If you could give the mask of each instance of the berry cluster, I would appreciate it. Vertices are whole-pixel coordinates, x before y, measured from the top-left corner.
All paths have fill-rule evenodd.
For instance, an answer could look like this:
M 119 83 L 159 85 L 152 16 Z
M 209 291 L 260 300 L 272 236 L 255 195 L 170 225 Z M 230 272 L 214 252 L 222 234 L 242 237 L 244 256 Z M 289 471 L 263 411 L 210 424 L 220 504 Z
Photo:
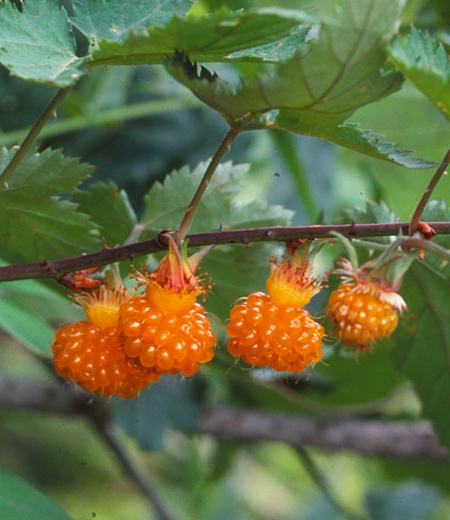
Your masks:
M 148 384 L 156 382 L 160 376 L 150 371 L 126 355 L 119 342 L 117 330 L 112 327 L 103 330 L 92 323 L 82 321 L 75 324 L 64 327 L 57 331 L 52 348 L 54 356 L 54 366 L 58 375 L 74 381 L 85 390 L 98 393 L 104 396 L 117 395 L 124 399 L 128 399 L 136 397 L 140 391 L 146 388 Z
M 145 295 L 131 297 L 121 288 L 114 288 L 105 284 L 76 298 L 83 307 L 88 320 L 65 327 L 57 331 L 53 345 L 55 371 L 60 375 L 77 382 L 83 389 L 105 395 L 118 395 L 125 399 L 133 398 L 149 384 L 158 381 L 161 375 L 176 374 L 191 376 L 197 372 L 202 364 L 211 360 L 214 355 L 213 349 L 216 339 L 205 316 L 203 307 L 195 301 L 202 291 L 192 271 L 196 264 L 180 257 L 177 246 L 171 241 L 168 255 L 163 259 L 158 269 L 152 274 L 139 274 L 140 283 L 146 285 Z
M 75 298 L 84 308 L 88 320 L 64 327 L 57 332 L 52 346 L 55 370 L 60 375 L 77 382 L 83 389 L 105 395 L 118 395 L 124 399 L 133 398 L 149 384 L 158 381 L 162 374 L 191 376 L 214 357 L 213 348 L 216 342 L 203 308 L 195 299 L 207 290 L 193 274 L 204 252 L 187 259 L 185 246 L 181 251 L 168 234 L 169 252 L 152 274 L 137 272 L 138 285 L 145 285 L 145 293 L 131 298 L 122 287 L 99 283 L 94 284 L 83 275 L 68 281 L 76 285 L 82 283 L 83 290 L 94 289 Z M 320 248 L 312 246 L 312 241 L 291 245 L 292 258 L 281 262 L 271 259 L 271 274 L 266 283 L 267 293 L 257 292 L 250 295 L 232 309 L 227 329 L 229 353 L 253 366 L 268 367 L 280 372 L 300 373 L 309 365 L 322 359 L 323 326 L 314 320 L 303 307 L 321 290 L 321 283 L 312 276 L 311 260 Z M 342 260 L 342 268 L 332 272 L 342 275 L 342 284 L 331 296 L 327 308 L 327 316 L 334 328 L 334 333 L 342 344 L 363 351 L 369 349 L 377 340 L 390 336 L 398 325 L 398 316 L 407 306 L 396 290 L 401 282 L 402 272 L 396 265 L 391 276 L 389 269 L 398 257 L 386 255 L 358 267 L 354 251 L 353 262 Z M 346 246 L 352 252 L 350 243 Z

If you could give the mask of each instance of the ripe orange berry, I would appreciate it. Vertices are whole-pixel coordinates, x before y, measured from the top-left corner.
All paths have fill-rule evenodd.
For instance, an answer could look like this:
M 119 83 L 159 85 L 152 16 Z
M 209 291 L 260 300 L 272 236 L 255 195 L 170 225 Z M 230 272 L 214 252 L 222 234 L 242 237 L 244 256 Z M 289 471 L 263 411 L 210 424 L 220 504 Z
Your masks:
M 209 322 L 205 316 L 203 307 L 197 303 L 189 303 L 188 309 L 183 303 L 183 299 L 176 295 L 175 306 L 166 305 L 171 301 L 171 295 L 161 300 L 152 300 L 147 296 L 137 296 L 121 307 L 119 325 L 120 338 L 126 353 L 129 357 L 138 359 L 142 365 L 161 374 L 172 374 L 181 373 L 186 376 L 190 376 L 197 372 L 201 364 L 206 363 L 215 356 L 212 347 L 216 344 L 216 339 L 210 328 Z M 146 291 L 151 293 L 152 285 Z M 156 302 L 164 304 L 156 305 Z
M 76 300 L 84 307 L 88 322 L 83 321 L 59 329 L 56 333 L 52 349 L 54 356 L 54 367 L 57 374 L 74 381 L 85 390 L 98 393 L 105 396 L 118 395 L 124 399 L 129 399 L 134 397 L 150 383 L 155 383 L 159 379 L 160 374 L 144 366 L 137 360 L 128 356 L 120 342 L 117 329 L 120 306 L 126 302 L 129 297 L 124 290 L 112 288 L 105 284 L 92 292 L 77 296 Z
M 133 398 L 150 383 L 156 382 L 160 376 L 129 357 L 125 353 L 119 342 L 116 328 L 112 327 L 103 329 L 92 323 L 83 321 L 64 327 L 57 331 L 52 346 L 54 357 L 54 367 L 57 374 L 75 382 L 85 390 L 98 393 L 105 396 L 118 395 L 125 399 Z
M 311 318 L 310 314 L 305 310 L 293 307 L 275 305 L 271 298 L 263 293 L 253 293 L 242 303 L 233 308 L 230 315 L 230 321 L 227 327 L 227 333 L 230 338 L 228 344 L 228 350 L 234 357 L 240 357 L 249 364 L 262 367 L 270 367 L 277 371 L 288 371 L 296 373 L 303 371 L 311 362 L 318 362 L 322 357 L 321 345 L 324 332 L 323 327 Z
M 227 327 L 227 333 L 229 337 L 228 350 L 234 357 L 241 357 L 246 362 L 254 366 L 270 367 L 277 371 L 301 372 L 311 363 L 318 362 L 322 357 L 322 340 L 324 333 L 323 326 L 313 320 L 308 311 L 302 309 L 320 289 L 320 283 L 311 277 L 311 269 L 308 256 L 311 242 L 307 242 L 297 250 L 292 260 L 285 259 L 279 266 L 275 259 L 271 259 L 271 274 L 266 284 L 268 295 L 261 292 L 251 294 L 244 302 L 234 307 L 230 314 L 230 321 Z
M 361 351 L 367 350 L 371 345 L 381 338 L 390 336 L 396 328 L 398 323 L 398 311 L 405 307 L 403 300 L 397 293 L 387 290 L 372 282 L 356 282 L 342 285 L 330 296 L 327 308 L 327 317 L 334 327 L 334 331 L 340 342 L 345 345 L 357 347 Z
M 138 273 L 136 277 L 141 285 L 145 285 L 145 295 L 135 297 L 121 306 L 119 313 L 120 317 L 118 328 L 121 341 L 128 356 L 137 359 L 144 366 L 160 374 L 176 374 L 181 373 L 186 376 L 191 376 L 197 372 L 201 365 L 210 361 L 214 355 L 213 348 L 216 340 L 202 306 L 196 302 L 197 297 L 206 291 L 194 273 L 199 261 L 205 255 L 204 251 L 187 259 L 186 255 L 187 243 L 185 242 L 180 251 L 171 234 L 164 235 L 169 245 L 168 254 L 163 258 L 158 267 L 153 273 Z

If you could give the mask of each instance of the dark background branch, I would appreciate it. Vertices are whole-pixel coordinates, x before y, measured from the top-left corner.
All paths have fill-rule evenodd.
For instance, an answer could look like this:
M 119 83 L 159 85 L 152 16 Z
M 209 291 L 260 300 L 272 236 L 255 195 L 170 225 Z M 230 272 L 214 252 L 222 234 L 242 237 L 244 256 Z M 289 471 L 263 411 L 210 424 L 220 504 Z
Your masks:
M 267 412 L 214 407 L 206 410 L 198 421 L 195 431 L 200 434 L 206 434 L 219 438 L 226 438 L 239 442 L 279 441 L 300 449 L 305 445 L 330 450 L 348 450 L 370 455 L 441 461 L 449 461 L 447 452 L 440 444 L 429 423 L 422 421 L 409 422 L 405 421 L 365 420 L 354 418 L 317 418 L 300 415 L 290 415 Z M 27 409 L 65 415 L 76 415 L 87 418 L 97 423 L 108 420 L 107 401 L 82 390 L 71 383 L 63 384 L 37 382 L 0 378 L 0 406 Z

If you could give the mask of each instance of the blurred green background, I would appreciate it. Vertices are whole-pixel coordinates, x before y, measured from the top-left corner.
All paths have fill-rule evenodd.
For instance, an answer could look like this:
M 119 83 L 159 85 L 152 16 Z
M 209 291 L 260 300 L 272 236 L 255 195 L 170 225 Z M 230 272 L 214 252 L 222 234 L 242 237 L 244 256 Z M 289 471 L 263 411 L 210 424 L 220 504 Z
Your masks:
M 336 520 L 340 519 L 407 520 L 437 520 L 450 518 L 450 469 L 448 463 L 409 462 L 308 449 L 307 455 L 281 443 L 240 444 L 194 433 L 204 407 L 222 405 L 295 413 L 355 414 L 360 417 L 419 419 L 421 405 L 407 382 L 395 371 L 388 355 L 390 344 L 387 340 L 370 359 L 363 356 L 358 362 L 329 348 L 324 361 L 309 378 L 275 380 L 234 366 L 223 345 L 210 366 L 190 382 L 165 378 L 133 401 L 105 400 L 104 407 L 111 416 L 112 426 L 142 473 L 150 479 L 176 518 L 213 520 Z M 171 171 L 190 164 L 191 169 L 211 157 L 227 130 L 222 118 L 173 81 L 160 66 L 96 68 L 83 78 L 58 111 L 58 119 L 45 129 L 39 147 L 63 148 L 64 153 L 99 167 L 83 188 L 87 189 L 98 181 L 115 183 L 126 192 L 138 217 L 144 212 L 144 196 L 156 180 L 162 181 Z M 341 221 L 343 208 L 364 207 L 366 201 L 384 201 L 401 221 L 409 219 L 432 174 L 432 170 L 413 170 L 371 159 L 313 138 L 266 132 L 248 132 L 238 138 L 226 160 L 251 165 L 242 180 L 238 199 L 243 205 L 264 199 L 293 211 L 291 222 L 298 225 Z M 75 519 L 130 520 L 158 517 L 121 467 L 110 447 L 87 419 L 1 407 L 0 412 L 0 459 L 2 469 L 16 474 L 53 499 Z M 29 346 L 42 353 L 57 326 L 81 318 L 81 313 L 62 297 L 64 292 L 56 283 L 16 282 L 5 284 L 1 294 L 17 304 L 17 326 L 1 334 L 0 371 L 2 378 L 32 380 L 45 384 L 57 381 L 47 363 L 29 350 Z M 448 147 L 449 122 L 407 81 L 401 91 L 356 113 L 351 120 L 420 156 L 440 162 Z M 45 107 L 54 91 L 11 77 L 3 68 L 0 72 L 0 143 L 9 146 L 16 144 Z M 450 43 L 450 9 L 447 0 L 411 0 L 404 15 L 404 31 L 411 22 Z M 225 4 L 232 8 L 274 5 L 267 1 L 204 0 L 195 7 L 199 12 L 216 9 Z M 257 275 L 254 290 L 262 290 L 269 269 L 265 257 L 277 248 L 254 247 Z M 327 11 L 334 1 L 285 0 L 276 6 Z M 449 200 L 448 177 L 444 177 L 433 198 Z M 211 303 L 209 310 L 219 315 L 231 302 Z M 37 322 L 23 322 L 21 306 L 29 308 Z M 233 285 L 225 268 L 221 279 L 215 280 L 220 295 L 220 285 Z M 324 293 L 309 310 L 323 313 Z M 225 339 L 223 326 L 212 322 L 222 346 Z M 216 271 L 220 255 L 210 260 Z

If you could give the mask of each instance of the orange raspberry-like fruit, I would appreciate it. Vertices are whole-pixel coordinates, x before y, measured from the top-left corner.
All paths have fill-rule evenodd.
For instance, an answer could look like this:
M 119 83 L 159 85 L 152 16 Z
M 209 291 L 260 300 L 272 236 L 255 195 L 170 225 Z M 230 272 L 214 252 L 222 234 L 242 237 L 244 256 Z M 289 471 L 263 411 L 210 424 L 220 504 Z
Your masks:
M 118 395 L 124 399 L 129 399 L 134 397 L 150 383 L 154 383 L 160 378 L 160 374 L 140 364 L 138 360 L 128 357 L 120 342 L 117 328 L 119 317 L 119 308 L 128 299 L 128 295 L 122 290 L 117 290 L 103 284 L 97 290 L 76 297 L 77 301 L 84 307 L 86 315 L 89 321 L 83 321 L 59 329 L 56 333 L 52 349 L 54 356 L 54 367 L 57 374 L 73 381 L 87 391 L 95 392 L 105 396 Z
M 234 357 L 240 357 L 249 364 L 262 367 L 270 367 L 277 371 L 301 372 L 312 362 L 318 362 L 322 357 L 322 340 L 324 332 L 323 326 L 313 320 L 307 310 L 286 306 L 280 306 L 273 302 L 271 298 L 263 293 L 259 292 L 249 295 L 244 302 L 234 307 L 230 314 L 230 321 L 227 327 L 227 333 L 230 338 L 228 344 L 228 350 Z
M 277 371 L 301 372 L 311 363 L 318 362 L 322 357 L 322 339 L 325 331 L 322 326 L 310 317 L 309 312 L 303 309 L 313 296 L 320 291 L 320 283 L 311 277 L 311 268 L 309 264 L 308 253 L 310 242 L 298 249 L 292 260 L 284 259 L 280 266 L 275 259 L 271 259 L 271 274 L 266 283 L 268 295 L 260 292 L 252 294 L 243 302 L 232 309 L 227 331 L 229 337 L 228 350 L 234 357 L 240 357 L 248 363 L 255 366 L 270 367 Z
M 105 396 L 118 395 L 124 399 L 129 399 L 135 397 L 150 383 L 156 382 L 160 376 L 127 356 L 120 344 L 116 329 L 112 327 L 102 329 L 92 323 L 82 321 L 57 330 L 52 348 L 54 356 L 54 366 L 57 374 L 70 380 L 74 381 L 86 391 L 95 392 Z
M 155 371 L 160 374 L 176 374 L 181 373 L 186 376 L 191 376 L 197 372 L 201 364 L 209 362 L 213 358 L 214 354 L 212 347 L 216 344 L 216 339 L 210 328 L 209 320 L 205 317 L 202 305 L 188 301 L 186 307 L 179 295 L 166 294 L 162 301 L 165 305 L 156 304 L 154 299 L 147 296 L 137 296 L 120 308 L 120 315 L 119 328 L 123 345 L 127 356 L 137 359 L 144 366 Z M 151 294 L 153 285 L 146 291 Z M 169 304 L 173 295 L 174 305 Z
M 327 308 L 327 317 L 334 327 L 334 331 L 340 342 L 347 346 L 357 347 L 360 352 L 366 350 L 379 339 L 390 336 L 396 328 L 398 323 L 398 312 L 405 308 L 404 300 L 396 292 L 387 290 L 375 283 L 354 281 L 354 283 L 342 284 L 330 297 Z
M 214 356 L 213 348 L 216 340 L 202 306 L 196 302 L 197 297 L 206 291 L 194 273 L 200 259 L 204 253 L 187 258 L 186 253 L 187 242 L 179 249 L 171 235 L 164 235 L 169 245 L 168 254 L 163 258 L 158 267 L 153 273 L 138 273 L 136 277 L 141 285 L 145 285 L 145 295 L 135 297 L 121 306 L 119 324 L 120 339 L 128 356 L 137 360 L 144 366 L 160 374 L 182 374 L 190 377 L 199 370 L 201 364 L 209 362 Z

